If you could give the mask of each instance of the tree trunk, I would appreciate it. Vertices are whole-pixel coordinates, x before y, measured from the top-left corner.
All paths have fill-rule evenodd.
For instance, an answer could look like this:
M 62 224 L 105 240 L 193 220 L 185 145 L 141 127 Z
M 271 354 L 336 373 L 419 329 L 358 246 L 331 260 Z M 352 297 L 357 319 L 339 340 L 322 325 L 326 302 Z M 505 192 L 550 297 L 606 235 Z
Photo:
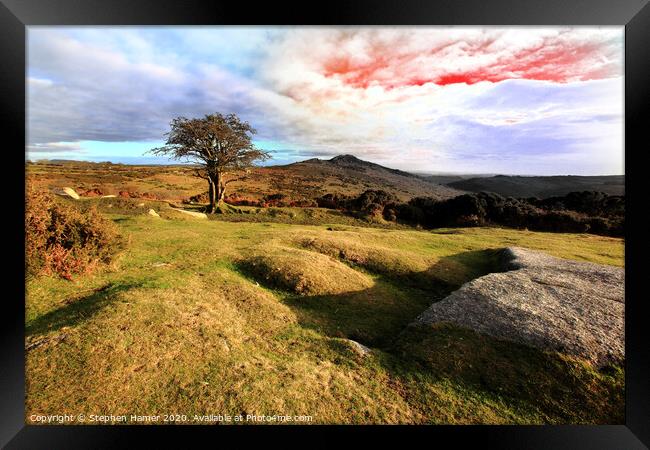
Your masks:
M 225 186 L 223 178 L 223 174 L 219 173 L 218 173 L 216 178 L 214 181 L 215 195 L 217 204 L 223 202 L 225 191 Z
M 215 213 L 216 207 L 215 183 L 214 182 L 211 178 L 208 178 L 209 188 L 208 192 L 209 196 L 209 200 L 208 213 L 211 214 Z
M 220 182 L 218 194 L 217 199 L 218 197 L 218 202 L 220 202 L 224 201 L 225 193 L 225 184 L 222 182 Z
M 217 212 L 219 204 L 224 201 L 225 188 L 225 184 L 223 181 L 223 174 L 217 173 L 208 177 L 209 187 L 209 198 L 210 204 L 208 209 L 208 213 L 212 214 Z

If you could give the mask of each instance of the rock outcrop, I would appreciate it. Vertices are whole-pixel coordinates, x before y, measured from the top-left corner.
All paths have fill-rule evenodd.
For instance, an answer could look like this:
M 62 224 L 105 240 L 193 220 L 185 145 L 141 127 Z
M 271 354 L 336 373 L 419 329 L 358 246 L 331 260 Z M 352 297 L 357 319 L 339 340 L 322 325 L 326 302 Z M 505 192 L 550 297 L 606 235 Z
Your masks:
M 56 189 L 54 192 L 58 195 L 75 199 L 75 200 L 79 200 L 81 198 L 80 197 L 75 190 L 69 187 L 65 187 L 60 189 Z
M 434 304 L 416 319 L 415 324 L 430 324 L 440 322 L 450 322 L 498 338 L 522 343 L 539 348 L 554 350 L 587 359 L 597 366 L 620 363 L 624 360 L 624 268 L 573 261 L 552 257 L 541 252 L 514 247 L 505 249 L 503 253 L 505 272 L 489 274 L 467 283 L 444 299 Z
M 207 214 L 199 212 L 188 211 L 183 209 L 175 208 L 171 208 L 175 211 L 177 211 L 193 217 L 202 219 L 206 219 L 208 218 Z
M 350 339 L 346 339 L 347 342 L 351 347 L 356 354 L 361 357 L 365 357 L 371 354 L 372 350 L 366 346 L 356 341 Z

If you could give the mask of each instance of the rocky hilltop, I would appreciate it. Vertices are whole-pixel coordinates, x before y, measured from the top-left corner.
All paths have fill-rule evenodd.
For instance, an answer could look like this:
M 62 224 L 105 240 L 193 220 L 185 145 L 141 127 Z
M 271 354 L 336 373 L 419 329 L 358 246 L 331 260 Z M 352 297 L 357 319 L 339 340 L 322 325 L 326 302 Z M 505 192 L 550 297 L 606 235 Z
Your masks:
M 401 200 L 406 201 L 414 197 L 427 196 L 439 199 L 451 198 L 464 193 L 460 190 L 428 181 L 420 176 L 400 170 L 387 167 L 360 159 L 350 154 L 342 154 L 329 159 L 320 159 L 314 158 L 282 166 L 273 166 L 256 169 L 253 176 L 257 176 L 261 182 L 268 180 L 272 185 L 269 189 L 285 193 L 305 195 L 309 197 L 317 197 L 328 193 L 350 195 L 358 195 L 367 190 L 383 190 L 392 194 Z

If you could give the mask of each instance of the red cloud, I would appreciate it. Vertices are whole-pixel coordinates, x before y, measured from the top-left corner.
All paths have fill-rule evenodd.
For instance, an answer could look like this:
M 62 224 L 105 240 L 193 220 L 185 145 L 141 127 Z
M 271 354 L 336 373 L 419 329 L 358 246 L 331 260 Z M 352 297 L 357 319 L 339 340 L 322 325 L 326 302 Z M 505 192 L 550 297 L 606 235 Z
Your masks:
M 442 43 L 428 49 L 414 49 L 400 50 L 399 42 L 371 42 L 362 58 L 344 49 L 324 60 L 321 73 L 326 77 L 337 78 L 347 85 L 358 88 L 366 88 L 374 84 L 390 89 L 395 87 L 420 86 L 426 83 L 441 85 L 460 83 L 474 84 L 483 81 L 495 82 L 516 78 L 551 81 L 561 83 L 565 82 L 607 78 L 621 75 L 620 49 L 605 41 L 577 41 L 571 39 L 571 33 L 565 32 L 542 40 L 541 44 L 510 51 L 502 45 L 497 45 L 498 49 L 494 49 L 495 44 L 499 44 L 499 37 L 493 37 Z M 465 69 L 452 69 L 460 65 Z

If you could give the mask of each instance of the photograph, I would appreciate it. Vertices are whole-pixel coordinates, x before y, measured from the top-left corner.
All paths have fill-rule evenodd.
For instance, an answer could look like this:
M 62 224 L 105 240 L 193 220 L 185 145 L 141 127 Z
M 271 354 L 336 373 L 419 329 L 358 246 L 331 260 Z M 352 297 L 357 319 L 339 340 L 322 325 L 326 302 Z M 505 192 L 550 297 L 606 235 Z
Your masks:
M 625 94 L 626 28 L 622 25 L 503 26 L 449 25 L 71 25 L 29 25 L 25 31 L 25 179 L 24 424 L 31 425 L 626 425 L 626 251 Z

